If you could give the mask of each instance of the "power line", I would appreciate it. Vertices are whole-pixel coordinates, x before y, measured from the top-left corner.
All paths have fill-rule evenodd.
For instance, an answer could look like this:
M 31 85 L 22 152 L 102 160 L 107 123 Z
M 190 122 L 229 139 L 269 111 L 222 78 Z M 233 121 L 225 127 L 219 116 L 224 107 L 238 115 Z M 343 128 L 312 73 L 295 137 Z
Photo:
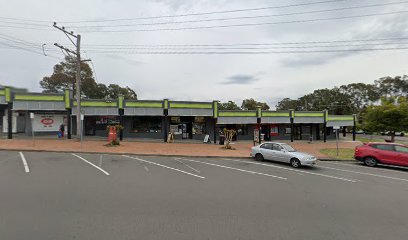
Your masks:
M 117 27 L 142 26 L 151 26 L 160 25 L 173 24 L 194 23 L 220 21 L 237 20 L 250 19 L 265 18 L 276 17 L 287 16 L 300 15 L 316 13 L 332 12 L 356 9 L 369 8 L 382 6 L 397 5 L 404 4 L 408 3 L 408 1 L 404 1 L 402 2 L 395 2 L 376 4 L 357 6 L 337 8 L 332 9 L 318 10 L 300 12 L 288 13 L 278 14 L 266 15 L 248 16 L 244 16 L 225 18 L 219 18 L 205 19 L 195 20 L 173 21 L 162 22 L 150 23 L 136 23 L 130 24 L 108 25 L 92 25 L 84 26 L 74 25 L 70 25 L 70 27 L 79 29 L 80 28 L 89 28 L 102 27 L 106 28 Z
M 221 51 L 145 51 L 123 52 L 119 52 L 122 54 L 138 54 L 159 55 L 223 55 L 227 54 L 232 55 L 242 55 L 249 54 L 253 55 L 268 54 L 274 54 L 307 53 L 324 53 L 347 52 L 355 52 L 374 51 L 378 51 L 401 50 L 407 50 L 408 47 L 395 47 L 393 48 L 374 48 L 352 49 L 344 49 L 322 50 L 315 50 L 311 51 L 307 50 L 285 51 L 227 51 L 229 52 Z M 113 51 L 88 51 L 95 53 L 116 53 Z
M 210 15 L 215 14 L 230 13 L 250 11 L 254 11 L 284 8 L 297 7 L 315 5 L 337 2 L 343 2 L 348 0 L 329 0 L 327 1 L 319 1 L 306 3 L 296 4 L 283 5 L 279 6 L 271 6 L 255 8 L 237 9 L 233 10 L 217 11 L 209 12 L 195 13 L 191 13 L 172 15 L 152 16 L 146 17 L 128 18 L 116 19 L 94 20 L 69 21 L 57 21 L 63 23 L 74 23 L 97 22 L 103 22 L 124 21 L 139 20 L 146 19 L 169 18 L 179 17 L 192 16 Z M 17 21 L 29 22 L 48 23 L 53 21 L 46 20 L 28 19 L 5 17 L 0 17 L 0 19 L 12 20 Z
M 315 41 L 293 42 L 285 42 L 263 43 L 243 43 L 221 44 L 87 44 L 84 46 L 133 46 L 148 47 L 153 46 L 151 47 L 160 46 L 212 46 L 245 46 L 278 45 L 289 45 L 312 44 L 322 44 L 339 43 L 362 42 L 384 41 L 407 40 L 408 38 L 408 37 L 399 37 L 397 38 L 387 38 L 369 39 L 365 39 L 343 40 L 321 41 Z
M 256 11 L 272 9 L 288 8 L 293 7 L 297 7 L 315 5 L 337 2 L 343 2 L 348 0 L 328 0 L 326 1 L 318 1 L 306 3 L 294 4 L 276 6 L 272 6 L 255 8 L 237 9 L 233 10 L 217 11 L 197 13 L 192 13 L 172 15 L 151 16 L 149 17 L 126 18 L 115 19 L 95 20 L 80 21 L 76 21 L 62 22 L 65 23 L 74 23 L 95 22 L 108 22 L 123 21 L 140 20 L 147 19 L 170 18 L 180 17 L 193 16 L 199 16 L 217 14 L 232 13 L 252 11 Z
M 47 24 L 42 24 L 27 22 L 20 22 L 8 21 L 0 20 L 0 23 L 6 23 L 18 25 L 24 25 L 39 26 L 43 26 L 48 27 L 51 25 Z
M 252 23 L 234 24 L 223 25 L 201 26 L 190 27 L 168 28 L 144 29 L 138 29 L 116 30 L 84 30 L 81 32 L 94 33 L 115 33 L 138 32 L 161 31 L 191 30 L 202 29 L 224 28 L 235 27 L 263 26 L 268 25 L 286 24 L 297 23 L 303 23 L 323 21 L 338 20 L 369 17 L 374 16 L 380 16 L 396 14 L 408 13 L 408 10 L 404 11 L 400 11 L 380 13 L 370 14 L 358 15 L 346 16 L 342 17 L 322 18 L 311 19 L 301 20 L 283 21 L 277 22 Z
M 268 49 L 290 49 L 313 48 L 322 48 L 345 47 L 351 47 L 372 46 L 395 45 L 399 45 L 408 44 L 408 42 L 402 42 L 398 43 L 392 42 L 390 43 L 367 43 L 363 44 L 335 45 L 325 45 L 303 46 L 285 46 L 273 47 L 265 46 L 243 47 L 206 47 L 191 47 L 187 46 L 175 47 L 110 47 L 106 48 L 102 47 L 95 47 L 87 48 L 87 50 L 97 50 L 95 51 L 102 50 L 130 50 L 134 49 L 143 50 L 151 50 L 174 49 L 211 49 L 216 49 L 220 50 L 225 49 L 231 49 L 233 50 L 238 49 L 245 50 Z
M 7 43 L 3 42 L 0 42 L 0 45 L 4 45 L 9 47 L 9 49 L 20 50 L 21 50 L 37 54 L 43 56 L 44 56 L 42 52 L 37 51 L 24 47 L 20 46 Z M 47 55 L 47 57 L 53 57 L 51 58 L 61 59 L 57 56 L 51 55 Z
M 35 30 L 50 31 L 51 29 L 52 28 L 47 28 L 31 27 L 20 26 L 6 25 L 0 25 L 0 28 L 7 28 L 22 29 L 31 30 Z

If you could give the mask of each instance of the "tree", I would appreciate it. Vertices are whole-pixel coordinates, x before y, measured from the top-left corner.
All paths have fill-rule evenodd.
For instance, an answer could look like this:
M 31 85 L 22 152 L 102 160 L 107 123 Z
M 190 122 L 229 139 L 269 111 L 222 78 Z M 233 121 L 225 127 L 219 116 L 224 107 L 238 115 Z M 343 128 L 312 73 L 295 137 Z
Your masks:
M 408 102 L 405 97 L 395 98 L 387 98 L 383 97 L 381 105 L 377 106 L 369 106 L 366 110 L 364 115 L 363 124 L 363 129 L 373 132 L 389 131 L 391 138 L 391 142 L 395 142 L 395 132 L 408 131 Z
M 227 101 L 229 102 L 219 103 L 219 110 L 239 110 L 241 109 L 236 103 L 232 101 Z
M 287 98 L 283 98 L 276 106 L 276 109 L 279 111 L 288 110 L 293 109 L 298 111 L 302 109 L 301 104 L 299 100 Z
M 257 106 L 261 106 L 261 109 L 264 110 L 268 110 L 271 108 L 266 104 L 268 103 L 258 102 L 256 101 L 252 98 L 248 99 L 244 99 L 241 105 L 241 108 L 244 110 L 256 110 L 257 108 Z
M 89 65 L 85 62 L 81 62 L 81 96 L 85 98 L 98 99 L 117 98 L 120 93 L 127 99 L 137 99 L 137 95 L 134 90 L 133 90 L 128 87 L 123 88 L 118 85 L 114 84 L 109 85 L 108 87 L 104 84 L 96 82 L 93 76 L 93 72 Z M 40 82 L 40 85 L 43 89 L 43 93 L 62 93 L 66 89 L 71 89 L 75 94 L 76 88 L 75 84 L 76 80 L 76 58 L 66 57 L 64 61 L 55 65 L 52 75 L 44 77 Z
M 366 107 L 372 104 L 380 99 L 380 95 L 379 90 L 377 86 L 373 84 L 356 83 L 352 83 L 347 85 L 343 85 L 339 88 L 341 93 L 346 94 L 351 98 L 352 98 L 352 102 L 354 105 L 354 107 L 360 111 Z
M 124 95 L 122 96 L 126 99 L 137 99 L 137 95 L 135 91 L 126 86 L 126 87 L 123 88 L 116 84 L 110 84 L 107 89 L 108 97 L 111 99 L 117 99 L 119 95 Z
M 398 97 L 402 96 L 407 97 L 408 91 L 408 76 L 404 75 L 403 77 L 397 76 L 393 78 L 391 77 L 387 77 L 379 78 L 381 79 L 375 81 L 375 84 L 379 91 L 380 96 L 383 96 L 388 98 L 391 97 Z
M 353 104 L 352 100 L 349 95 L 342 93 L 339 88 L 336 87 L 332 89 L 319 89 L 310 94 L 308 94 L 298 99 L 303 105 L 302 110 L 313 111 L 317 111 L 328 110 L 330 114 L 341 115 L 352 114 L 356 112 L 356 110 Z

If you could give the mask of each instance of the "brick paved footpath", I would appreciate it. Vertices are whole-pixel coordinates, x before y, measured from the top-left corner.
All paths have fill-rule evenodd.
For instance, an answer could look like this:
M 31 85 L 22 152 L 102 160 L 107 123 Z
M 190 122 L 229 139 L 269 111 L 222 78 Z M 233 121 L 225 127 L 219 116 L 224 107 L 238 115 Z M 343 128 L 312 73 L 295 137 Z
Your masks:
M 82 146 L 77 140 L 65 140 L 38 139 L 34 142 L 30 139 L 14 139 L 10 140 L 4 139 L 0 139 L 0 150 L 17 150 L 28 151 L 32 150 L 39 151 L 75 152 L 127 154 L 154 155 L 171 155 L 213 157 L 248 157 L 250 152 L 250 148 L 254 145 L 250 142 L 238 142 L 233 144 L 234 150 L 228 150 L 222 149 L 220 145 L 200 143 L 172 143 L 146 142 L 132 142 L 122 141 L 120 146 L 110 147 L 105 146 L 106 141 L 90 140 L 83 141 Z M 309 143 L 305 142 L 288 143 L 299 151 L 306 152 L 314 155 L 319 158 L 326 158 L 328 157 L 318 151 L 323 148 L 336 148 L 336 144 L 333 140 L 326 143 L 320 142 Z M 339 142 L 339 148 L 353 148 L 362 143 L 358 142 L 345 142 Z

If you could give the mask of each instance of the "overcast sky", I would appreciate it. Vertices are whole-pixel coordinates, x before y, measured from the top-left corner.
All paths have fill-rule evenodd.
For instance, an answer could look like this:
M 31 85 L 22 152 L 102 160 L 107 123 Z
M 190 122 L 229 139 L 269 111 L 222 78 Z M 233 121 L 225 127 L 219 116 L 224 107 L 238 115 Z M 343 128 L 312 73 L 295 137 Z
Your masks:
M 407 37 L 408 15 L 408 3 L 337 11 L 269 17 L 182 23 L 177 22 L 210 19 L 274 15 L 397 2 L 376 0 L 343 1 L 294 7 L 272 8 L 261 10 L 165 18 L 156 18 L 122 21 L 100 22 L 109 19 L 123 19 L 256 8 L 315 2 L 318 0 L 233 0 L 135 0 L 120 1 L 116 0 L 64 1 L 49 0 L 33 1 L 21 1 L 0 0 L 0 40 L 0 84 L 27 88 L 31 91 L 41 91 L 38 81 L 52 73 L 53 67 L 64 55 L 53 46 L 54 41 L 73 49 L 66 35 L 51 26 L 54 20 L 82 35 L 83 57 L 91 58 L 97 75 L 97 81 L 106 84 L 114 83 L 130 87 L 136 91 L 140 99 L 206 100 L 234 100 L 240 105 L 242 99 L 252 97 L 258 100 L 268 102 L 273 108 L 279 100 L 285 97 L 297 98 L 318 88 L 328 88 L 354 82 L 370 83 L 381 77 L 406 74 L 408 50 L 349 52 L 309 52 L 314 50 L 341 49 L 359 48 L 406 47 L 408 39 L 391 41 L 399 45 L 370 45 L 365 42 L 339 43 L 347 46 L 315 48 L 286 48 L 295 45 L 246 45 L 257 49 L 189 49 L 185 47 L 174 51 L 224 52 L 229 51 L 279 51 L 284 53 L 252 54 L 140 54 L 140 52 L 168 52 L 174 50 L 163 47 L 156 49 L 119 49 L 95 45 L 156 45 L 193 44 L 200 45 L 223 44 L 253 44 L 393 38 Z M 167 29 L 254 23 L 288 22 L 292 21 L 387 13 L 400 11 L 400 13 L 334 20 L 216 28 L 148 31 L 133 31 L 139 29 Z M 6 40 L 4 36 L 17 38 L 35 44 L 31 47 Z M 46 54 L 58 57 L 42 56 L 42 43 L 46 43 Z M 142 25 L 170 21 L 174 23 L 157 25 Z M 289 53 L 287 52 L 307 49 L 308 53 Z M 7 18 L 38 20 L 34 21 L 19 21 Z M 37 53 L 25 51 L 20 47 L 32 49 Z M 102 27 L 109 25 L 124 25 L 128 26 Z M 77 24 L 67 22 L 83 21 Z M 111 30 L 123 32 L 102 32 Z

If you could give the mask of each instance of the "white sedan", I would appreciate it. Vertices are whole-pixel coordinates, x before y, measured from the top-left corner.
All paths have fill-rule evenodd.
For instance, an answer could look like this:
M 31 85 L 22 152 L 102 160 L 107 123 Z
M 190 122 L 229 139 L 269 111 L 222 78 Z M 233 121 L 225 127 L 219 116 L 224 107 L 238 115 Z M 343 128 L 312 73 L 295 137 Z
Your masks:
M 266 142 L 256 146 L 252 147 L 251 151 L 250 156 L 255 158 L 258 161 L 268 160 L 272 160 L 281 162 L 290 163 L 292 167 L 297 168 L 303 166 L 313 166 L 317 160 L 315 156 L 305 153 L 301 152 L 297 152 L 294 148 L 289 145 L 285 143 L 271 142 Z

